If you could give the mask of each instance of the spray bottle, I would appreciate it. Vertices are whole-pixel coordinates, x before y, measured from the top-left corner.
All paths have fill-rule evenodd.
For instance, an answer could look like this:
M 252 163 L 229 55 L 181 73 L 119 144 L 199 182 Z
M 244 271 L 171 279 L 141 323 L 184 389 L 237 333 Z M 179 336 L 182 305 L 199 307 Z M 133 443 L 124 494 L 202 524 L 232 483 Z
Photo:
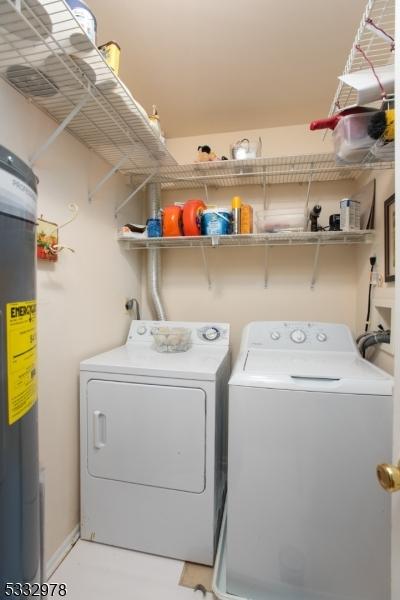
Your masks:
M 232 198 L 232 202 L 231 204 L 232 208 L 233 224 L 233 233 L 236 234 L 240 234 L 241 211 L 241 204 L 242 204 L 240 196 L 236 196 Z

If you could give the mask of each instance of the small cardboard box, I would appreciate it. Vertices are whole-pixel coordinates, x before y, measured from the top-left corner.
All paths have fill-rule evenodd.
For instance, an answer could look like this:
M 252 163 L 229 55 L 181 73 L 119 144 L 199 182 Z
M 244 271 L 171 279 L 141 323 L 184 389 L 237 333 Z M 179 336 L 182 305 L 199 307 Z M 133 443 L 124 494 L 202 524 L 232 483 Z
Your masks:
M 360 229 L 360 202 L 352 200 L 348 198 L 346 198 L 340 201 L 340 227 L 342 231 L 356 230 Z

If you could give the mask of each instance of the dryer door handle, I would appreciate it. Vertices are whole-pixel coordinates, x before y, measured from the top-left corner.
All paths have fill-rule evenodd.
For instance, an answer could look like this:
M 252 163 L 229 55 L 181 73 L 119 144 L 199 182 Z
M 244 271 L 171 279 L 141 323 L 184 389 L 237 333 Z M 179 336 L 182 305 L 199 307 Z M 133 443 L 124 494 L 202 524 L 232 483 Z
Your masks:
M 103 448 L 106 444 L 106 415 L 102 412 L 96 409 L 93 413 L 93 430 L 94 446 L 97 450 Z

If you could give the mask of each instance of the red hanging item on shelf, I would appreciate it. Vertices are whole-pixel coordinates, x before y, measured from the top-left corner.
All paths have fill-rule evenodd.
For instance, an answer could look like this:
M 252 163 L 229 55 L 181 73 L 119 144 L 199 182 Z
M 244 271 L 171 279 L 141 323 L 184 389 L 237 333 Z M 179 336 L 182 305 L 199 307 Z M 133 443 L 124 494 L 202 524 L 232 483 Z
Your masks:
M 353 106 L 344 109 L 335 114 L 330 117 L 323 119 L 316 120 L 310 123 L 310 130 L 315 131 L 313 130 L 329 129 L 334 130 L 342 117 L 352 114 L 356 114 L 365 112 L 369 112 L 371 109 L 364 107 L 357 106 Z

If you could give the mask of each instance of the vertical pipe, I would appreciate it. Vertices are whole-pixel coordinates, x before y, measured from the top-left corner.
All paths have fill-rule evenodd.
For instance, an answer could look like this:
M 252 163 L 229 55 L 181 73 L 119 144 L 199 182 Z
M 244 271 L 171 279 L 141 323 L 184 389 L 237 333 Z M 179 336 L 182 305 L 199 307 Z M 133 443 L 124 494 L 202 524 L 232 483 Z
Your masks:
M 147 282 L 149 299 L 152 305 L 152 308 L 157 320 L 167 320 L 165 309 L 163 305 L 160 293 L 161 259 L 160 249 L 149 249 L 147 252 Z M 158 216 L 161 203 L 161 188 L 160 184 L 154 183 L 149 183 L 147 187 L 147 205 L 149 218 L 154 218 Z

